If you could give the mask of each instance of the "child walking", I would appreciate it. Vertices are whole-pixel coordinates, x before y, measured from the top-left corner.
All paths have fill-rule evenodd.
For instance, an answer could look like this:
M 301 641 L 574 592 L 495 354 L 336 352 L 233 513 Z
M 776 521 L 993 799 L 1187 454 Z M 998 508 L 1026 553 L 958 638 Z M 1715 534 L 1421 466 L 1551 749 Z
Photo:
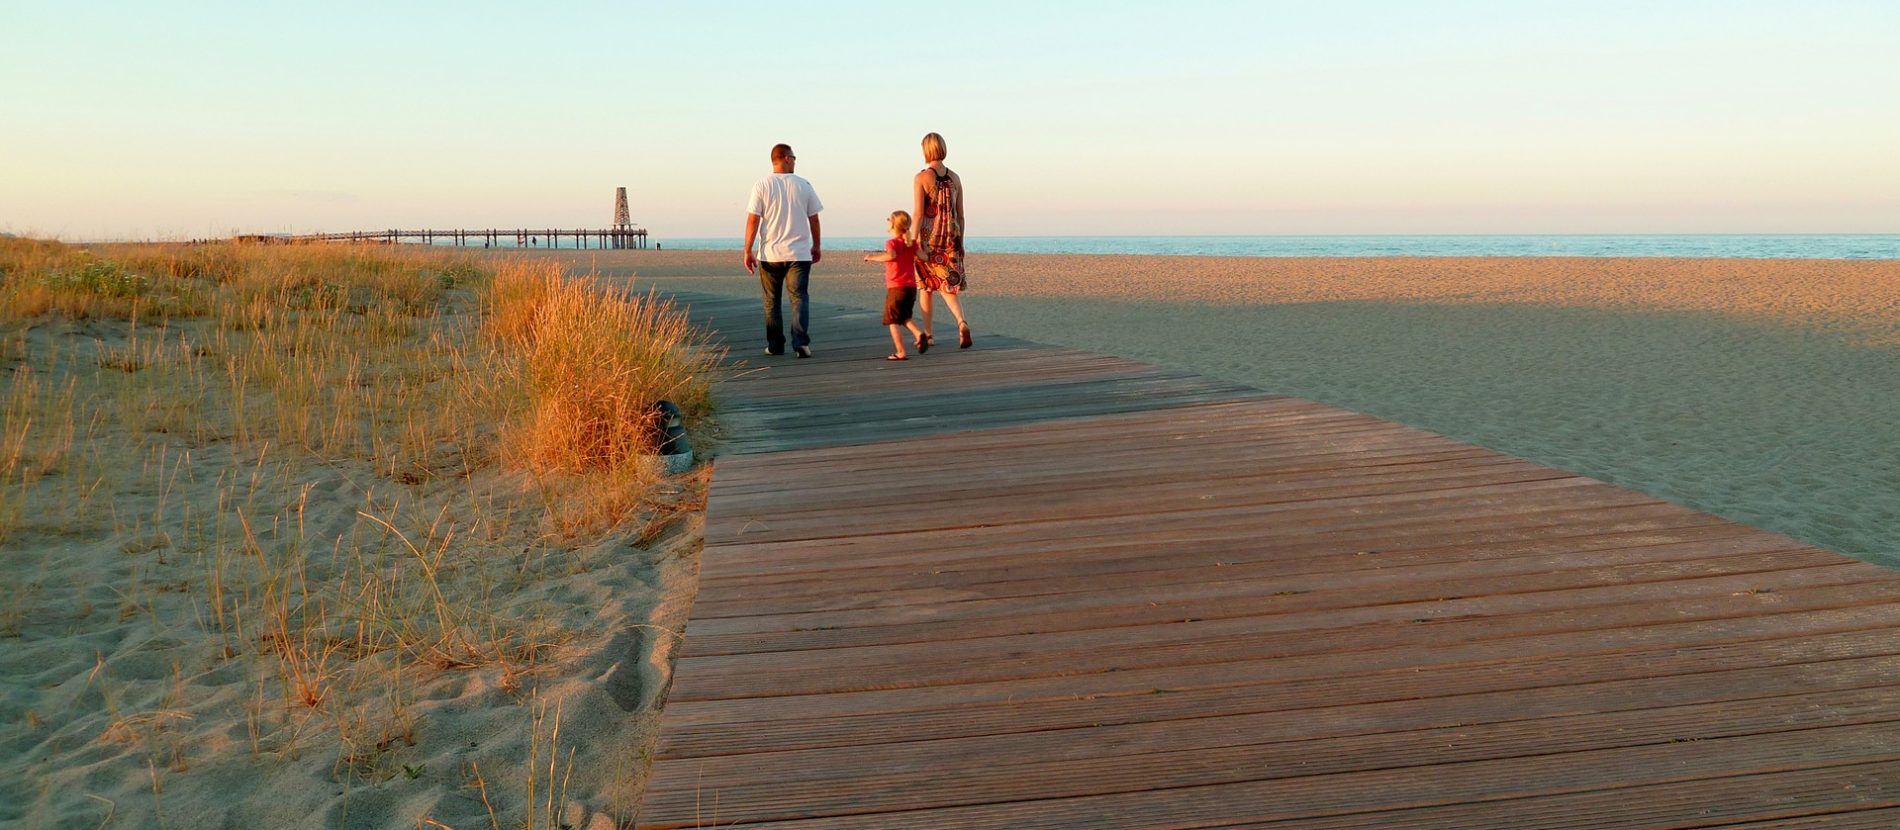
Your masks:
M 915 248 L 905 239 L 912 223 L 908 212 L 898 210 L 889 215 L 889 227 L 891 238 L 887 240 L 881 253 L 864 255 L 867 262 L 883 262 L 886 266 L 886 299 L 882 322 L 889 328 L 895 351 L 885 360 L 900 361 L 908 359 L 899 327 L 907 328 L 913 336 L 919 354 L 926 352 L 930 344 L 929 340 L 912 320 L 917 293 Z

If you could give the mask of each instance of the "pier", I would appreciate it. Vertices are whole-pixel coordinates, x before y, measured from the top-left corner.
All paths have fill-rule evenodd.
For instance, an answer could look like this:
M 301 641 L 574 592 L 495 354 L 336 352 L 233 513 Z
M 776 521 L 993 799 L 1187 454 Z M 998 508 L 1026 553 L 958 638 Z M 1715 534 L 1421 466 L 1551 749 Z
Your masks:
M 645 249 L 648 245 L 648 231 L 632 223 L 626 187 L 615 189 L 613 227 L 600 229 L 570 228 L 537 228 L 520 227 L 513 229 L 400 229 L 360 230 L 298 234 L 242 234 L 232 237 L 235 242 L 253 244 L 307 244 L 330 243 L 379 244 L 417 243 L 428 245 L 446 244 L 461 247 L 479 245 L 486 248 L 501 248 L 505 241 L 512 241 L 513 248 L 559 248 L 562 240 L 571 238 L 574 249 Z
M 403 243 L 470 245 L 494 248 L 503 246 L 503 241 L 512 242 L 512 247 L 525 248 L 535 247 L 548 248 L 559 247 L 560 240 L 571 239 L 575 248 L 624 249 L 644 249 L 648 247 L 648 233 L 644 228 L 620 227 L 607 229 L 518 228 L 514 229 L 394 229 L 282 235 L 240 235 L 234 238 L 237 242 L 294 244 L 327 243 L 391 244 Z

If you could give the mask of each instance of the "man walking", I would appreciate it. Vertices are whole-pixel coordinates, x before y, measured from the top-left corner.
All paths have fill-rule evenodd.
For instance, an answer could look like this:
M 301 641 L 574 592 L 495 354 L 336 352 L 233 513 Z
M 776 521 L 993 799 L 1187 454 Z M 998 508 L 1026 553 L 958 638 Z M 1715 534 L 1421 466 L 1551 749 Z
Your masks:
M 810 268 L 822 258 L 819 213 L 824 209 L 810 182 L 794 174 L 796 158 L 788 144 L 777 144 L 771 150 L 772 174 L 759 181 L 752 189 L 747 209 L 744 263 L 749 273 L 756 271 L 760 279 L 767 341 L 766 355 L 783 355 L 786 343 L 781 314 L 781 296 L 789 290 L 793 316 L 790 345 L 798 358 L 810 358 L 808 287 Z M 760 244 L 755 258 L 755 239 Z

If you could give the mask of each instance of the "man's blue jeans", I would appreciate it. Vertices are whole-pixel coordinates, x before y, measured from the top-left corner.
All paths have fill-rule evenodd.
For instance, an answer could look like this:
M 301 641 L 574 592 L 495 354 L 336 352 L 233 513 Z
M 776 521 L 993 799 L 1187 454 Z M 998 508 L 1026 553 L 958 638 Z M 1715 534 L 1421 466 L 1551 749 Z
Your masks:
M 808 283 L 811 265 L 811 261 L 775 262 L 760 261 L 758 271 L 761 285 L 765 325 L 768 348 L 775 353 L 783 353 L 787 345 L 783 327 L 780 297 L 789 292 L 793 316 L 790 345 L 794 349 L 807 346 L 811 343 L 809 335 Z

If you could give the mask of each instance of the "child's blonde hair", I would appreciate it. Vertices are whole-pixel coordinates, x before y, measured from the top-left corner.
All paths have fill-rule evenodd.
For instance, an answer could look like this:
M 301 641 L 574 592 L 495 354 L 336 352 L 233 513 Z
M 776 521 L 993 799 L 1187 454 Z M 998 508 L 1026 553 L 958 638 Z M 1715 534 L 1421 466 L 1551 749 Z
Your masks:
M 893 231 L 897 234 L 901 235 L 905 233 L 910 229 L 912 222 L 911 216 L 907 211 L 899 210 L 891 213 L 889 218 Z

